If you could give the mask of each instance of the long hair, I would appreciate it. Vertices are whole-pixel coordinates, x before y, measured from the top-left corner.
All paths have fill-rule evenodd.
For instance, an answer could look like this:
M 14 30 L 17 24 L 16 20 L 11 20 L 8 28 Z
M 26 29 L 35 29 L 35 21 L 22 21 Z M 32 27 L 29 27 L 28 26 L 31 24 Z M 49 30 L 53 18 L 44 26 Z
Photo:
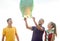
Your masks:
M 54 32 L 55 36 L 57 36 L 56 25 L 55 23 L 51 22 L 52 28 L 54 28 Z

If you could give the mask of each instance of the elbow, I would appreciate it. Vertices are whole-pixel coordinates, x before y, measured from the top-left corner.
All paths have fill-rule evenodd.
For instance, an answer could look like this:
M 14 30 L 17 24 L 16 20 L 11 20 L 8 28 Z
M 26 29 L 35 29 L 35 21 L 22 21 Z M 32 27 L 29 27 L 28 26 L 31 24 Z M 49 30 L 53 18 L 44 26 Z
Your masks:
M 29 28 L 27 25 L 26 28 Z
M 26 26 L 27 30 L 29 27 L 30 26 Z

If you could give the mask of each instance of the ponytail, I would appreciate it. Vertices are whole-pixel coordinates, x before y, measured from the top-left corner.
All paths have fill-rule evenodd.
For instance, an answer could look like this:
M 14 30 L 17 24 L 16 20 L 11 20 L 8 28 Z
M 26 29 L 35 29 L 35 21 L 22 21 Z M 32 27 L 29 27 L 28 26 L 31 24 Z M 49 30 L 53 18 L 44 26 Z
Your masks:
M 51 28 L 54 28 L 54 33 L 57 37 L 56 25 L 55 23 L 51 22 L 51 23 L 53 27 Z

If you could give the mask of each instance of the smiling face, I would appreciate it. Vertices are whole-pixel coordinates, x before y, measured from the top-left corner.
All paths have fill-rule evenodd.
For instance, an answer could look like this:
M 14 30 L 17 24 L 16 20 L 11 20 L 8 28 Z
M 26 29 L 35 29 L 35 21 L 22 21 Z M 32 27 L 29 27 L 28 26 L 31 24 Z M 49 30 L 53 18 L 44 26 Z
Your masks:
M 40 19 L 38 23 L 39 25 L 43 25 L 44 24 L 44 20 L 42 19 Z
M 10 17 L 7 21 L 8 25 L 12 25 L 12 19 Z
M 51 21 L 48 25 L 48 30 L 52 29 L 52 26 L 53 28 Z

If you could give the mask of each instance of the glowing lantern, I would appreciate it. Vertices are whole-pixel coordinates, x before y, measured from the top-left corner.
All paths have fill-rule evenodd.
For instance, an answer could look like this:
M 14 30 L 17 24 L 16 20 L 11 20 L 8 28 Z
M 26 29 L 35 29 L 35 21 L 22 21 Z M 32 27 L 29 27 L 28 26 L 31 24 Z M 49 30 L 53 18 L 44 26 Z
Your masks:
M 32 13 L 33 7 L 33 0 L 20 0 L 20 9 L 22 13 L 22 16 L 25 17 L 32 17 Z

